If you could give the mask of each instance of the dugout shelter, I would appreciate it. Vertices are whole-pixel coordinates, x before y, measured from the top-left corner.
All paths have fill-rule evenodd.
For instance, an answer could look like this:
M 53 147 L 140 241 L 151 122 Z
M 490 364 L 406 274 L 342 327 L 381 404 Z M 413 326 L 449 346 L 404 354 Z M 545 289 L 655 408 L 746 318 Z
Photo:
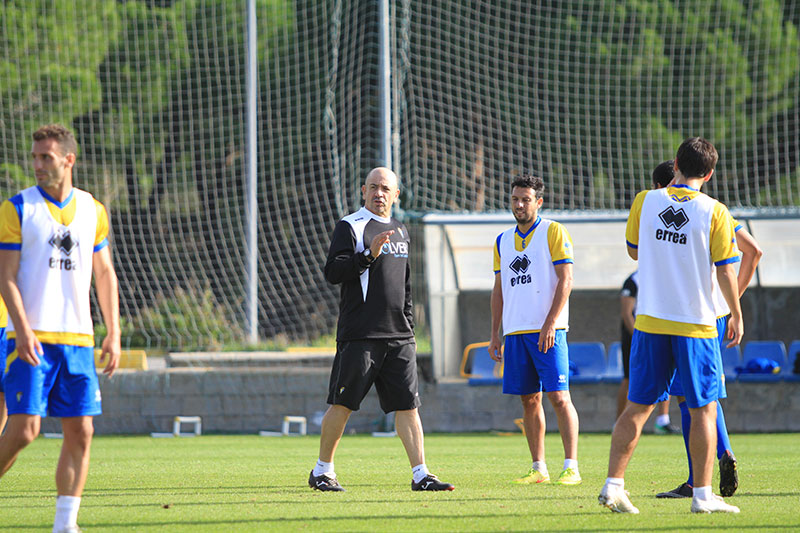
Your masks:
M 464 347 L 472 343 L 490 340 L 490 296 L 494 281 L 492 247 L 498 234 L 516 223 L 511 213 L 487 213 L 483 214 L 428 214 L 422 217 L 424 241 L 425 267 L 434 377 L 438 380 L 458 376 Z M 607 346 L 617 340 L 620 322 L 618 293 L 625 278 L 638 267 L 628 256 L 625 243 L 626 211 L 544 211 L 540 214 L 565 225 L 573 240 L 575 255 L 573 292 L 570 302 L 570 340 L 599 341 Z M 746 340 L 765 338 L 783 339 L 787 343 L 797 336 L 800 317 L 800 260 L 800 214 L 793 211 L 734 210 L 732 214 L 756 238 L 765 253 L 743 301 Z

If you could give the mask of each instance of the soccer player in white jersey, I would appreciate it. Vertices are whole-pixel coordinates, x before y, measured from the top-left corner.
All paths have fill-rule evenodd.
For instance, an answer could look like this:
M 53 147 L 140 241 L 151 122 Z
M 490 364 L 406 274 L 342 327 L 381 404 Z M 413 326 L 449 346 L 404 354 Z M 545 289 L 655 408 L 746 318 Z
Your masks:
M 72 171 L 76 160 L 77 144 L 72 133 L 61 125 L 51 124 L 40 128 L 33 134 L 32 159 L 37 185 L 24 190 L 0 206 L 0 292 L 8 308 L 8 351 L 4 384 L 9 416 L 7 432 L 0 440 L 0 475 L 5 474 L 20 453 L 39 434 L 42 416 L 60 417 L 63 434 L 61 454 L 56 471 L 57 500 L 53 532 L 79 532 L 76 520 L 88 470 L 94 416 L 101 414 L 101 397 L 94 361 L 93 323 L 90 308 L 90 285 L 94 273 L 97 297 L 108 333 L 102 344 L 102 360 L 107 361 L 103 372 L 110 377 L 118 365 L 120 349 L 118 286 L 107 240 L 109 225 L 106 209 L 89 194 L 72 186 Z
M 639 192 L 631 208 L 626 231 L 629 256 L 639 262 L 639 295 L 631 356 L 629 402 L 614 428 L 609 459 L 608 476 L 598 498 L 600 503 L 615 512 L 638 513 L 624 489 L 624 473 L 640 436 L 642 427 L 658 401 L 666 398 L 675 369 L 680 377 L 691 414 L 690 447 L 695 479 L 691 512 L 739 512 L 738 508 L 726 503 L 711 490 L 716 432 L 717 399 L 721 396 L 724 385 L 712 291 L 715 266 L 720 289 L 731 312 L 727 334 L 731 346 L 738 344 L 744 334 L 736 274 L 733 263 L 740 261 L 735 243 L 733 219 L 724 205 L 700 192 L 700 187 L 712 177 L 718 158 L 717 150 L 705 139 L 697 137 L 685 140 L 678 149 L 675 160 L 676 179 L 673 187 Z
M 738 488 L 738 463 L 734 454 L 728 433 L 722 404 L 718 400 L 716 421 L 717 437 L 717 456 L 719 460 L 720 480 L 719 486 L 721 495 L 727 497 L 733 495 Z M 738 221 L 734 220 L 736 244 L 742 255 L 737 281 L 740 299 L 748 287 L 763 253 L 754 237 Z M 689 433 L 691 425 L 691 415 L 685 401 L 681 380 L 677 376 L 672 382 L 668 393 L 677 398 L 681 414 L 681 427 L 688 461 L 689 473 L 687 481 L 672 490 L 658 493 L 656 498 L 684 498 L 691 497 L 694 483 L 689 444 Z M 725 336 L 730 311 L 715 281 L 713 293 L 719 343 L 721 351 L 727 343 Z M 661 169 L 664 187 L 674 179 L 674 161 L 669 160 L 659 164 L 656 170 Z M 722 388 L 720 399 L 727 396 L 726 389 Z
M 548 483 L 550 479 L 545 460 L 544 439 L 546 426 L 542 400 L 542 391 L 546 392 L 556 414 L 565 454 L 564 466 L 556 483 L 575 486 L 581 482 L 577 461 L 578 417 L 569 392 L 569 365 L 566 332 L 568 328 L 568 301 L 572 286 L 573 246 L 569 234 L 561 224 L 539 217 L 538 211 L 543 202 L 544 183 L 541 178 L 524 175 L 511 182 L 511 206 L 517 225 L 497 236 L 494 249 L 495 282 L 491 298 L 491 336 L 489 352 L 494 361 L 504 360 L 503 393 L 520 395 L 523 407 L 523 422 L 533 464 L 526 475 L 513 482 L 523 484 Z M 504 349 L 501 354 L 501 323 L 504 337 Z

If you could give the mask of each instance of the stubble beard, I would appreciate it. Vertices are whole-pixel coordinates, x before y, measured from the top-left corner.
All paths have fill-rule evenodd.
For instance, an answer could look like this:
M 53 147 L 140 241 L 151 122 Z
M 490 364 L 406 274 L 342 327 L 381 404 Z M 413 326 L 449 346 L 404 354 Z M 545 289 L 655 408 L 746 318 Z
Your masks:
M 514 212 L 514 216 L 518 224 L 523 226 L 529 224 L 533 221 L 533 216 L 527 214 L 521 215 L 521 216 Z
M 37 177 L 37 182 L 39 186 L 46 189 L 58 187 L 64 181 L 62 177 L 58 175 L 48 174 L 45 179 L 41 179 Z

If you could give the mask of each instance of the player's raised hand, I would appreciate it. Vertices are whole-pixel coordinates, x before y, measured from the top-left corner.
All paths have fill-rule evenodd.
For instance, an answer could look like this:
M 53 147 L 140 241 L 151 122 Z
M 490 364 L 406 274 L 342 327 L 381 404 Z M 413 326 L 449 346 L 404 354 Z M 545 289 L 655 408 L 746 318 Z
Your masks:
M 380 233 L 374 237 L 370 245 L 371 255 L 377 258 L 381 254 L 383 245 L 390 241 L 390 236 L 394 234 L 394 230 L 390 230 Z
M 490 356 L 494 361 L 500 362 L 502 361 L 501 342 L 499 335 L 493 334 L 488 347 L 488 352 Z
M 119 337 L 108 335 L 103 341 L 101 349 L 100 361 L 101 365 L 107 358 L 107 362 L 103 370 L 104 375 L 105 373 L 110 379 L 118 367 L 121 353 L 121 343 Z

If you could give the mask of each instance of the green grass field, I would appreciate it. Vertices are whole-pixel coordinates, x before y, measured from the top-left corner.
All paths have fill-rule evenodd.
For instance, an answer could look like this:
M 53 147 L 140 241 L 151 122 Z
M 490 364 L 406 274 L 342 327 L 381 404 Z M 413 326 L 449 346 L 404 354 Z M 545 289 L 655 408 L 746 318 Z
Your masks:
M 85 531 L 370 531 L 573 531 L 800 530 L 800 434 L 732 435 L 740 466 L 740 490 L 730 500 L 742 509 L 739 515 L 691 515 L 689 500 L 657 500 L 653 495 L 685 481 L 686 469 L 681 437 L 643 435 L 626 476 L 626 486 L 641 515 L 615 515 L 598 505 L 596 498 L 605 478 L 610 435 L 581 435 L 579 457 L 584 484 L 575 487 L 510 485 L 509 481 L 525 472 L 530 464 L 522 435 L 465 434 L 461 435 L 429 435 L 426 439 L 427 462 L 431 470 L 457 487 L 450 493 L 411 493 L 410 471 L 399 439 L 364 436 L 344 436 L 336 458 L 337 474 L 347 493 L 322 493 L 308 489 L 307 478 L 318 452 L 318 437 L 203 436 L 198 438 L 154 439 L 147 437 L 99 437 L 94 440 L 91 469 L 78 521 Z M 61 441 L 39 438 L 23 452 L 17 463 L 0 482 L 0 531 L 50 531 L 54 510 L 54 472 Z M 550 472 L 559 471 L 563 457 L 558 434 L 548 434 L 546 442 Z

